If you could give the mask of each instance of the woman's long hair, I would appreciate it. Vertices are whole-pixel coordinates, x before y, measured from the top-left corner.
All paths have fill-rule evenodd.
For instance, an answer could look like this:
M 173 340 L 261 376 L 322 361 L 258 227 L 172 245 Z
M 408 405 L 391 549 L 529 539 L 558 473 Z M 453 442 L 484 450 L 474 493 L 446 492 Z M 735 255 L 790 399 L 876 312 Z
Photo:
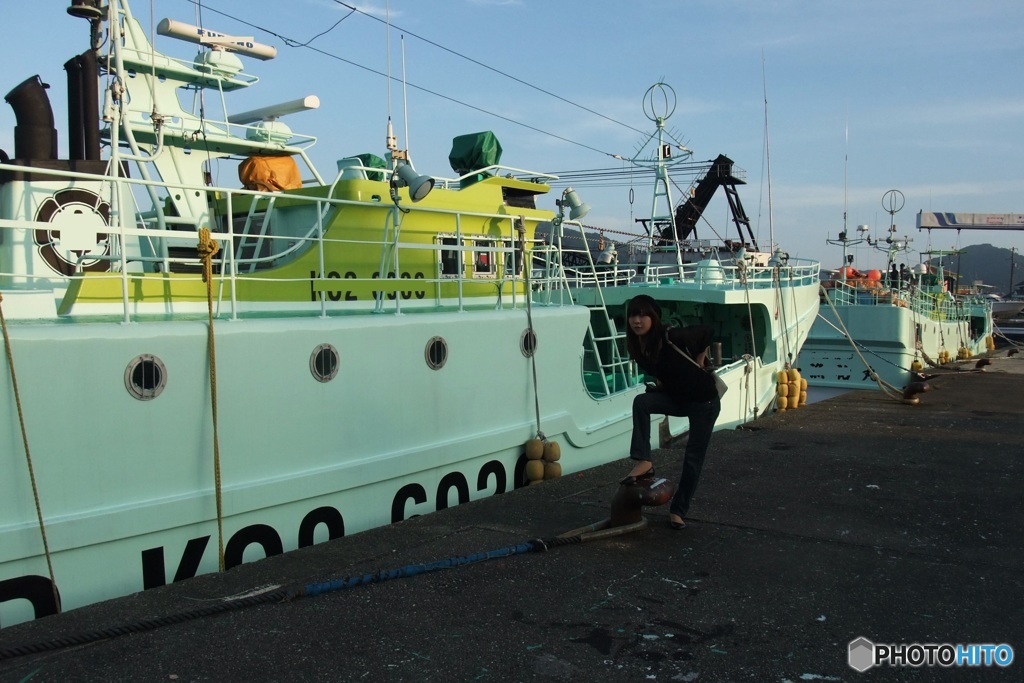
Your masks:
M 658 359 L 663 345 L 664 331 L 660 308 L 655 301 L 646 295 L 640 295 L 629 301 L 626 313 L 626 345 L 630 358 L 635 361 L 642 358 L 654 363 Z M 639 337 L 629 324 L 629 318 L 639 314 L 650 316 L 652 324 L 650 331 L 646 336 L 646 346 L 642 349 Z

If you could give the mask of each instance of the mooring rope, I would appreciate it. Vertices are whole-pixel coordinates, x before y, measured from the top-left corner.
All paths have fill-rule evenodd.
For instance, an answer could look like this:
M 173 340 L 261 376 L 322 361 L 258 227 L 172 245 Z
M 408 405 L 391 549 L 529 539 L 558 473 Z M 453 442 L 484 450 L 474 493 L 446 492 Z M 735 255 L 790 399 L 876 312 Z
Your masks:
M 321 582 L 277 588 L 267 592 L 222 601 L 191 610 L 79 634 L 61 637 L 48 641 L 0 649 L 0 662 L 28 655 L 96 642 L 120 636 L 152 630 L 162 627 L 259 605 L 288 602 L 305 597 L 311 597 L 395 579 L 407 578 L 444 569 L 455 568 L 493 559 L 505 558 L 529 552 L 545 552 L 554 548 L 578 544 L 630 532 L 647 525 L 645 519 L 639 523 L 591 533 L 579 533 L 582 529 L 554 538 L 536 538 L 515 545 L 463 556 L 454 556 L 446 559 Z
M 54 603 L 57 613 L 61 613 L 61 604 L 56 582 L 48 540 L 43 515 L 41 509 L 41 503 L 32 461 L 19 388 L 17 382 L 13 357 L 8 329 L 2 306 L 3 297 L 0 293 L 0 328 L 2 332 L 19 421 L 26 459 L 40 531 L 54 599 Z
M 527 316 L 528 329 L 532 346 L 530 357 L 534 398 L 536 426 L 537 430 L 536 437 L 542 441 L 547 440 L 541 429 L 541 419 L 539 405 L 539 391 L 536 364 L 536 336 L 532 319 L 532 288 L 530 280 L 530 275 L 532 268 L 532 264 L 528 262 L 525 247 L 525 217 L 518 216 L 515 223 L 515 229 L 519 235 L 519 248 L 524 269 L 526 294 Z
M 1009 346 L 1013 348 L 1018 349 L 1024 348 L 1024 344 L 1016 341 L 1007 336 L 1001 331 L 993 327 L 993 338 L 998 337 L 1005 341 Z
M 751 299 L 751 286 L 748 268 L 745 260 L 739 259 L 737 263 L 737 271 L 740 282 L 743 286 L 751 344 L 751 354 L 743 354 L 757 357 L 757 345 L 754 327 L 754 317 Z M 758 417 L 757 391 L 757 375 L 754 371 L 753 393 L 754 417 Z M 749 406 L 749 376 L 744 393 L 744 402 L 741 407 L 745 417 Z M 765 413 L 771 408 L 770 403 L 766 408 Z
M 197 251 L 202 264 L 202 275 L 206 288 L 208 304 L 208 348 L 213 437 L 215 490 L 218 536 L 218 568 L 222 573 L 225 569 L 223 530 L 222 480 L 221 475 L 218 430 L 218 415 L 216 381 L 216 364 L 213 305 L 212 276 L 212 259 L 219 252 L 220 246 L 215 240 L 211 239 L 209 229 L 204 227 L 199 230 L 199 241 L 197 245 Z

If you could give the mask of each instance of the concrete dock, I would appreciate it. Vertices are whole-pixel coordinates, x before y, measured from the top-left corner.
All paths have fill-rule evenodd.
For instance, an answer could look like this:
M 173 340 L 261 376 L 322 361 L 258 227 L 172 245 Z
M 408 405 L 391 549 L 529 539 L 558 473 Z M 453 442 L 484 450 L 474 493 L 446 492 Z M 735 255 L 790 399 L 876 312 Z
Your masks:
M 739 430 L 716 432 L 686 530 L 670 529 L 665 506 L 643 510 L 650 525 L 626 535 L 526 552 L 522 546 L 604 519 L 628 463 L 624 460 L 552 481 L 181 583 L 0 630 L 0 683 L 106 681 L 662 681 L 979 681 L 1024 679 L 1024 447 L 1024 359 L 999 351 L 982 372 L 971 363 L 941 370 L 918 406 L 903 404 L 878 391 L 862 391 L 770 416 Z M 1004 644 L 1014 649 L 1009 666 L 877 667 L 861 673 L 849 665 L 850 643 L 861 637 L 875 644 Z M 342 580 L 453 558 L 482 559 L 476 562 L 341 589 Z M 677 478 L 683 450 L 677 445 L 654 452 L 657 474 Z M 261 592 L 277 597 L 235 610 L 224 599 Z M 294 597 L 300 588 L 334 581 L 336 589 L 314 597 Z M 124 625 L 127 634 L 98 637 Z

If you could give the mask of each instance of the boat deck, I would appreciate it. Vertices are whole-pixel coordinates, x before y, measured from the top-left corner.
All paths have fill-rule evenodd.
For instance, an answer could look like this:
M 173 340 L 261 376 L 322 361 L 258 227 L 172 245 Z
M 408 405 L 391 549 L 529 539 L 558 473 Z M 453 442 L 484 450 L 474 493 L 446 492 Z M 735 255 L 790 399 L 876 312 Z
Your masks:
M 1007 643 L 1020 655 L 1024 631 L 1018 608 L 1024 599 L 1024 499 L 1020 496 L 1023 404 L 1005 398 L 1024 395 L 1024 359 L 999 349 L 985 371 L 973 371 L 976 360 L 944 367 L 916 407 L 896 402 L 877 391 L 859 391 L 771 416 L 742 429 L 715 434 L 688 528 L 680 533 L 666 526 L 666 507 L 646 509 L 648 528 L 602 540 L 514 555 L 530 539 L 551 537 L 606 518 L 619 479 L 629 467 L 624 461 L 262 561 L 0 631 L 0 681 L 360 681 L 367 680 L 465 681 L 596 680 L 608 681 L 853 680 L 858 674 L 847 665 L 848 643 L 862 636 L 875 643 Z M 502 557 L 399 579 L 223 611 L 223 599 L 273 587 L 297 587 L 366 575 L 511 547 Z M 983 680 L 998 674 L 988 667 L 926 671 L 928 680 Z M 145 620 L 158 627 L 81 644 L 75 637 Z M 677 477 L 683 450 L 674 447 L 655 452 L 658 474 Z M 13 649 L 67 638 L 66 646 L 11 658 Z M 220 613 L 171 624 L 166 616 L 205 611 Z

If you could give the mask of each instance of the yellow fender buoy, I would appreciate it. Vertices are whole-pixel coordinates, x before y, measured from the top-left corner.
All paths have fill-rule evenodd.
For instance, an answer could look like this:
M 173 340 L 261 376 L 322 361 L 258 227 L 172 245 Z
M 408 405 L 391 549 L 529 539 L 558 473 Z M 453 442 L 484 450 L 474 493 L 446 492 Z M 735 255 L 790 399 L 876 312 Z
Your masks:
M 795 407 L 798 397 L 793 396 L 793 388 L 790 375 L 791 370 L 786 369 L 777 372 L 777 411 L 783 411 L 790 407 Z
M 923 369 L 923 365 L 919 359 L 915 358 L 911 365 L 911 370 L 914 372 L 921 372 Z
M 787 388 L 786 393 L 788 400 L 788 409 L 796 409 L 799 405 L 800 386 L 798 381 L 791 380 L 785 385 Z
M 527 461 L 525 470 L 527 478 L 531 483 L 544 480 L 545 464 L 541 459 Z
M 553 441 L 547 441 L 543 447 L 543 460 L 549 463 L 556 463 L 560 458 L 560 447 L 558 443 Z
M 561 467 L 559 463 L 555 462 L 544 462 L 544 479 L 555 479 L 561 477 Z
M 545 447 L 543 441 L 538 438 L 534 438 L 527 441 L 525 445 L 526 457 L 530 460 L 540 460 L 543 456 Z

